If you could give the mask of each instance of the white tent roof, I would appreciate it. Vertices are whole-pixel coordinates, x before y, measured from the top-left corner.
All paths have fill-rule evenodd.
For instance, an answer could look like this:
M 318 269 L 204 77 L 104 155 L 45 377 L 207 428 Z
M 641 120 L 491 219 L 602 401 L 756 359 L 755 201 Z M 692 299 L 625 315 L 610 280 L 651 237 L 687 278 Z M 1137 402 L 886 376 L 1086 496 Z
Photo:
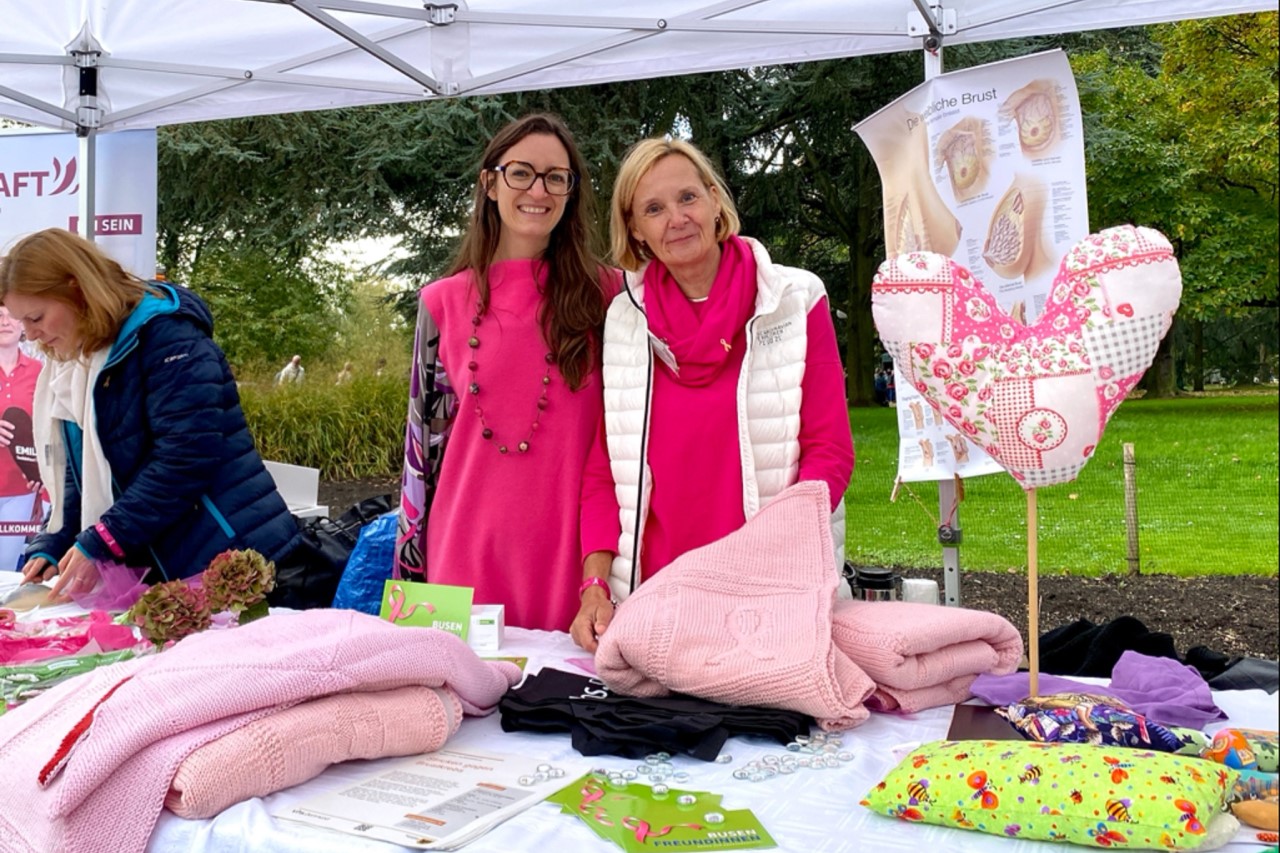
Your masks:
M 833 0 L 475 0 L 437 5 L 391 0 L 0 0 L 0 115 L 52 127 L 94 126 L 109 131 L 201 120 L 447 96 L 549 88 L 789 62 L 917 49 L 932 28 L 951 44 L 1277 9 L 1277 0 L 931 0 Z M 76 67 L 77 52 L 98 64 L 98 107 L 79 97 L 82 76 Z

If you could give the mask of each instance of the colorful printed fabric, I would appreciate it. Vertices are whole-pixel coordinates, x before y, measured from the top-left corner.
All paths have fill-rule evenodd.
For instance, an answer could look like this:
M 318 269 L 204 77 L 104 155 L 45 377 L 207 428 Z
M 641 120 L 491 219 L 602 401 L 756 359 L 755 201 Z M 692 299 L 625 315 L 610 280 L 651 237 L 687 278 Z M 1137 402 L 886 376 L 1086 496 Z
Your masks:
M 1180 302 L 1181 276 L 1169 241 L 1157 231 L 1124 225 L 1083 238 L 1064 257 L 1041 315 L 1029 327 L 1012 318 L 970 272 L 942 254 L 913 251 L 882 263 L 872 285 L 872 309 L 876 328 L 897 369 L 956 430 L 986 451 L 1027 489 L 1073 480 L 1092 455 L 1110 416 L 1149 366 Z
M 1275 773 L 1265 773 L 1248 769 L 1239 771 L 1239 777 L 1229 798 L 1230 803 L 1254 800 L 1268 800 L 1275 801 L 1280 800 L 1280 777 Z
M 426 578 L 426 546 L 427 522 L 452 422 L 458 407 L 457 395 L 437 358 L 440 333 L 428 310 L 420 303 L 415 334 L 410 381 L 410 396 L 406 431 L 401 500 L 398 516 L 394 578 L 422 581 Z
M 1189 850 L 1205 842 L 1209 822 L 1220 812 L 1238 773 L 1197 759 L 1156 752 L 1079 744 L 992 741 L 954 741 L 927 743 L 908 756 L 864 797 L 862 805 L 889 817 L 1027 839 L 1064 841 L 1098 848 Z
M 1179 735 L 1135 712 L 1114 698 L 1086 693 L 1060 693 L 1043 696 L 1031 696 L 1018 703 L 996 708 L 995 712 L 1006 719 L 1026 738 L 1039 742 L 1081 743 L 1151 749 L 1172 753 L 1184 750 L 1185 744 Z
M 1201 757 L 1237 769 L 1257 770 L 1266 773 L 1277 773 L 1280 754 L 1280 733 L 1262 730 L 1230 728 L 1221 730 L 1215 733 L 1212 743 L 1201 752 Z

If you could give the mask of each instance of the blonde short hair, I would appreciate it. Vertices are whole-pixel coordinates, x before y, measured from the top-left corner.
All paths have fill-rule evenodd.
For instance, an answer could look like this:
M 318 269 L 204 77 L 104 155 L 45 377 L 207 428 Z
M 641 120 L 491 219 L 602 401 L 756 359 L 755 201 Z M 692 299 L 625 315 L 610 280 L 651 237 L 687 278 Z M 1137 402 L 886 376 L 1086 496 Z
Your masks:
M 726 184 L 706 156 L 694 145 L 686 141 L 664 137 L 645 139 L 632 146 L 625 156 L 616 179 L 611 201 L 610 224 L 611 249 L 614 261 L 625 270 L 637 271 L 652 255 L 631 233 L 632 219 L 632 205 L 639 183 L 658 161 L 672 155 L 681 155 L 691 162 L 703 183 L 708 189 L 715 187 L 719 208 L 716 240 L 723 243 L 729 236 L 739 234 L 740 219 Z
M 18 241 L 0 261 L 0 303 L 5 302 L 11 293 L 52 299 L 70 306 L 77 314 L 83 353 L 88 354 L 108 346 L 114 341 L 125 320 L 150 288 L 91 242 L 65 229 L 49 228 L 29 235 Z M 41 345 L 47 356 L 56 357 L 54 353 Z

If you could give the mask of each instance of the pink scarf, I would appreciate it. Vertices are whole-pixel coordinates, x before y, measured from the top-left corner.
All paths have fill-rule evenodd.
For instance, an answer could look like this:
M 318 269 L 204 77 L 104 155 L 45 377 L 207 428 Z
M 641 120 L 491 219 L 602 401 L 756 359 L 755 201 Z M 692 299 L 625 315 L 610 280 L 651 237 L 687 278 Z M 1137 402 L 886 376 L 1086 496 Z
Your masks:
M 666 343 L 674 355 L 678 366 L 677 381 L 686 386 L 705 386 L 714 380 L 730 360 L 731 348 L 744 345 L 746 324 L 752 313 L 757 292 L 755 259 L 750 249 L 738 236 L 731 236 L 721 245 L 722 253 L 717 274 L 706 302 L 697 306 L 686 297 L 668 268 L 656 259 L 650 263 L 644 274 L 646 312 L 652 333 Z

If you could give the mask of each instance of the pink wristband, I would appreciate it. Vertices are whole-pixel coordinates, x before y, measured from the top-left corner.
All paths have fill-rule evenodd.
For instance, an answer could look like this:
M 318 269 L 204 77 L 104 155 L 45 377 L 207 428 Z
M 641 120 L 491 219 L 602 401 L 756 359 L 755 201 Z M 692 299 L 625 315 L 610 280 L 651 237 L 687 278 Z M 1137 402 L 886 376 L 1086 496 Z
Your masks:
M 98 522 L 94 528 L 113 555 L 119 558 L 124 558 L 124 551 L 107 528 L 104 523 Z
M 578 593 L 580 600 L 587 590 L 593 587 L 600 587 L 612 600 L 612 592 L 607 582 L 603 578 L 593 576 L 588 578 L 581 583 Z

